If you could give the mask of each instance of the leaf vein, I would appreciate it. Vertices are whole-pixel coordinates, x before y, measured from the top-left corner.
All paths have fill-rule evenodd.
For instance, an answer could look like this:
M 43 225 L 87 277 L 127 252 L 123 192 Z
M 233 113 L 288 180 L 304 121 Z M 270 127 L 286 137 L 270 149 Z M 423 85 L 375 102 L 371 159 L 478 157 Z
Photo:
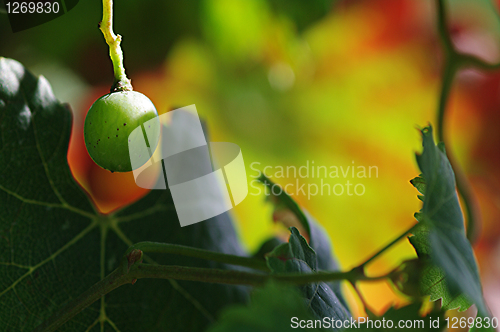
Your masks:
M 59 208 L 66 209 L 86 217 L 90 218 L 94 218 L 97 216 L 96 215 L 83 210 L 77 208 L 67 204 L 58 204 L 28 199 L 0 185 L 0 189 L 4 191 L 6 193 L 12 196 L 25 203 L 30 204 L 37 205 L 54 208 Z
M 36 127 L 36 122 L 33 118 L 33 129 L 34 133 L 35 143 L 37 149 L 43 166 L 45 171 L 46 176 L 52 189 L 54 193 L 62 204 L 64 205 L 68 205 L 67 203 L 57 189 L 53 181 L 49 171 L 47 163 L 41 150 L 40 143 L 39 145 L 38 133 Z M 61 134 L 61 138 L 65 137 Z
M 122 217 L 117 217 L 115 216 L 114 218 L 118 223 L 131 221 L 137 219 L 153 214 L 157 212 L 165 211 L 169 210 L 173 208 L 173 206 L 166 206 L 162 204 L 158 203 L 143 211 L 133 214 Z
M 28 276 L 29 276 L 35 271 L 42 266 L 54 259 L 60 254 L 66 250 L 74 244 L 88 233 L 98 225 L 95 219 L 94 221 L 77 235 L 73 239 L 69 241 L 63 246 L 47 258 L 35 265 L 30 267 L 28 271 L 16 280 L 7 288 L 0 292 L 0 297 L 1 297 L 16 286 L 17 284 Z

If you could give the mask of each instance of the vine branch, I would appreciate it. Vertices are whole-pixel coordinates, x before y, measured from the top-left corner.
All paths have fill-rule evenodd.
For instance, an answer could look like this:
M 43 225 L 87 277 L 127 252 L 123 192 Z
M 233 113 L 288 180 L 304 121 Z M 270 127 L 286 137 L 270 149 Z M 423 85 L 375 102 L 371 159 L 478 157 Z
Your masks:
M 437 26 L 438 34 L 442 44 L 444 53 L 444 62 L 442 74 L 442 82 L 438 106 L 437 117 L 437 135 L 438 141 L 443 141 L 447 147 L 445 136 L 445 115 L 452 85 L 457 72 L 464 67 L 472 67 L 482 70 L 494 70 L 500 68 L 500 63 L 492 64 L 486 62 L 473 55 L 465 54 L 456 50 L 447 27 L 447 21 L 445 0 L 436 0 L 437 14 Z M 478 212 L 477 203 L 473 194 L 466 176 L 458 164 L 452 156 L 450 151 L 448 151 L 448 157 L 455 173 L 456 183 L 457 189 L 462 199 L 466 216 L 467 224 L 467 238 L 472 242 L 476 241 L 478 234 Z
M 126 255 L 135 250 L 140 250 L 146 253 L 153 253 L 174 254 L 214 261 L 232 265 L 242 266 L 264 271 L 270 271 L 265 261 L 266 260 L 221 253 L 187 246 L 166 243 L 150 242 L 145 241 L 133 245 L 127 250 Z
M 179 266 L 170 266 L 135 262 L 129 269 L 120 267 L 104 278 L 52 316 L 35 330 L 35 332 L 50 332 L 55 331 L 65 323 L 103 296 L 115 289 L 126 284 L 133 284 L 139 279 L 149 278 L 160 279 L 171 279 L 225 284 L 259 286 L 272 279 L 295 285 L 299 285 L 317 282 L 325 282 L 339 280 L 362 280 L 373 281 L 383 279 L 388 276 L 371 277 L 361 276 L 357 268 L 347 272 L 325 272 L 278 274 L 262 274 L 233 270 L 228 270 Z
M 356 281 L 375 281 L 388 278 L 392 272 L 380 276 L 370 277 L 365 274 L 364 267 L 379 256 L 389 248 L 406 236 L 420 224 L 416 224 L 380 250 L 363 263 L 346 272 L 327 272 L 272 274 L 266 273 L 256 273 L 243 271 L 179 266 L 172 266 L 142 263 L 143 255 L 142 249 L 148 252 L 176 254 L 216 261 L 228 264 L 237 265 L 263 270 L 262 261 L 251 258 L 213 252 L 206 250 L 178 245 L 150 242 L 140 242 L 128 248 L 119 267 L 53 315 L 35 330 L 35 332 L 49 332 L 54 331 L 100 298 L 118 287 L 128 284 L 133 284 L 139 279 L 151 278 L 160 279 L 169 279 L 240 285 L 260 286 L 272 279 L 294 285 L 301 285 L 311 283 L 345 280 L 354 285 Z
M 396 238 L 377 252 L 368 259 L 357 268 L 363 268 L 377 258 L 383 253 L 394 245 L 409 234 L 413 232 L 417 227 L 419 227 L 420 223 L 417 223 L 404 232 L 402 233 Z
M 113 31 L 113 0 L 103 0 L 103 18 L 99 25 L 99 28 L 103 34 L 105 40 L 109 47 L 109 54 L 113 65 L 114 75 L 114 83 L 111 88 L 111 92 L 118 91 L 129 91 L 133 90 L 131 83 L 125 73 L 125 69 L 123 63 L 123 53 L 120 45 L 122 39 L 120 35 L 116 35 Z

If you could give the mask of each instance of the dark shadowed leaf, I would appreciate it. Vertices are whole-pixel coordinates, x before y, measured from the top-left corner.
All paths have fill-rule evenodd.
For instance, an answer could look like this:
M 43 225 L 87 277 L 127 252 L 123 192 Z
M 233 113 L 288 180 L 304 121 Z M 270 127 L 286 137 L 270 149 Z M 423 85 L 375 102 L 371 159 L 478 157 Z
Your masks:
M 262 173 L 258 180 L 268 187 L 271 195 L 273 195 L 270 200 L 275 205 L 275 214 L 279 214 L 284 215 L 286 219 L 292 219 L 291 221 L 279 220 L 289 227 L 293 226 L 302 228 L 306 234 L 304 235 L 309 238 L 309 244 L 316 252 L 318 264 L 318 270 L 331 271 L 339 271 L 339 266 L 332 253 L 333 251 L 331 242 L 326 231 L 308 212 L 304 210 L 287 194 L 285 190 L 273 190 L 272 188 L 277 185 Z M 337 296 L 344 306 L 347 306 L 345 301 L 341 293 L 340 282 L 328 282 L 329 287 L 333 289 Z
M 274 273 L 309 273 L 317 271 L 317 260 L 315 252 L 307 243 L 304 237 L 301 236 L 299 232 L 295 227 L 291 227 L 291 234 L 288 242 L 276 247 L 274 251 L 268 254 L 266 257 L 268 265 Z M 323 319 L 323 317 L 329 317 L 342 320 L 349 319 L 350 316 L 348 312 L 328 285 L 322 282 L 303 285 L 300 288 L 308 303 L 308 307 L 312 310 L 317 319 Z
M 72 123 L 71 112 L 57 101 L 48 82 L 42 77 L 35 77 L 16 61 L 0 57 L 0 211 L 0 331 L 31 331 L 57 310 L 76 297 L 117 267 L 122 256 L 131 244 L 141 241 L 152 241 L 182 244 L 233 254 L 245 255 L 239 244 L 231 221 L 226 214 L 188 227 L 180 227 L 169 191 L 152 192 L 140 201 L 114 214 L 103 215 L 96 212 L 86 195 L 76 183 L 71 175 L 66 158 Z M 244 287 L 149 279 L 121 287 L 107 295 L 64 325 L 59 331 L 111 331 L 115 327 L 121 331 L 201 331 L 214 321 L 220 309 L 227 304 L 245 302 L 248 298 L 248 289 Z M 227 267 L 218 263 L 165 255 L 149 257 L 158 263 L 205 267 Z
M 261 259 L 265 259 L 265 255 L 270 252 L 272 251 L 278 246 L 284 243 L 285 241 L 277 237 L 271 237 L 262 243 L 258 250 L 253 255 L 253 257 Z

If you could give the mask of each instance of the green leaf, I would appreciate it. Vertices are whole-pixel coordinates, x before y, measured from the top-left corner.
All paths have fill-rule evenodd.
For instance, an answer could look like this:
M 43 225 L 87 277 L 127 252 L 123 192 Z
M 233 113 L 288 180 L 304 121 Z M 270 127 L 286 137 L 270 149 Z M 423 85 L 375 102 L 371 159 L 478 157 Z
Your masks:
M 308 321 L 312 322 L 315 318 L 307 308 L 304 300 L 295 288 L 277 283 L 269 282 L 264 287 L 255 289 L 252 293 L 250 304 L 245 306 L 241 305 L 235 305 L 223 311 L 218 322 L 207 331 L 210 332 L 275 332 L 296 331 L 295 322 L 304 321 L 304 324 Z M 326 329 L 318 328 L 314 331 L 326 331 Z
M 424 269 L 420 275 L 420 282 L 419 289 L 422 295 L 430 295 L 430 300 L 435 301 L 441 299 L 441 305 L 444 310 L 449 310 L 458 309 L 459 311 L 463 311 L 469 308 L 473 303 L 463 294 L 453 296 L 448 289 L 447 283 L 443 269 L 433 264 L 425 264 Z M 414 236 L 409 238 L 410 242 L 416 250 L 419 258 L 426 259 L 430 254 L 430 249 L 428 239 L 429 231 L 424 225 L 420 225 L 414 233 Z M 416 214 L 417 220 L 421 220 L 420 214 Z
M 42 77 L 35 77 L 16 61 L 0 57 L 0 212 L 0 329 L 7 331 L 31 331 L 64 305 L 78 296 L 117 267 L 129 245 L 142 241 L 166 242 L 192 246 L 227 253 L 244 255 L 228 215 L 224 214 L 210 220 L 187 227 L 180 228 L 169 191 L 154 191 L 139 201 L 113 214 L 103 215 L 96 212 L 86 195 L 71 176 L 66 157 L 71 130 L 71 112 L 56 100 L 47 81 Z M 75 319 L 63 325 L 60 331 L 111 331 L 115 327 L 123 332 L 152 331 L 202 331 L 214 321 L 220 309 L 229 303 L 240 303 L 248 300 L 248 287 L 145 279 L 119 288 L 77 315 Z M 162 264 L 230 268 L 222 264 L 171 255 L 150 255 L 145 261 L 152 260 Z
M 425 188 L 426 190 L 425 179 L 423 178 L 423 174 L 418 175 L 420 176 L 413 178 L 415 179 L 410 180 L 410 183 L 423 195 L 425 195 Z
M 318 264 L 318 270 L 335 271 L 339 271 L 339 265 L 333 255 L 332 245 L 326 231 L 308 212 L 304 210 L 287 194 L 285 190 L 273 190 L 272 188 L 277 185 L 262 173 L 258 180 L 269 188 L 272 195 L 271 200 L 275 206 L 275 210 L 289 210 L 295 217 L 299 224 L 309 236 L 309 244 L 316 252 Z M 335 293 L 343 305 L 348 307 L 342 295 L 339 281 L 326 283 Z M 289 227 L 295 225 L 286 225 Z
M 418 175 L 420 176 L 413 178 L 415 179 L 410 180 L 410 183 L 423 195 L 417 195 L 418 199 L 422 201 L 424 200 L 425 190 L 425 179 L 424 179 L 422 174 Z
M 390 308 L 383 316 L 378 319 L 358 318 L 358 322 L 363 324 L 355 328 L 349 328 L 361 331 L 407 331 L 411 330 L 428 331 L 441 331 L 446 330 L 446 321 L 444 318 L 444 311 L 434 311 L 425 317 L 420 316 L 420 303 L 414 303 L 401 308 Z M 407 326 L 404 324 L 412 324 Z
M 429 270 L 423 282 L 423 288 L 427 287 L 427 294 L 431 294 L 431 299 L 444 298 L 447 308 L 459 306 L 460 310 L 466 310 L 470 304 L 467 299 L 476 304 L 479 311 L 486 314 L 487 310 L 483 300 L 482 291 L 478 270 L 471 246 L 465 235 L 464 222 L 455 188 L 455 178 L 454 173 L 445 153 L 443 145 L 435 146 L 432 134 L 432 127 L 427 127 L 422 130 L 423 142 L 423 153 L 416 155 L 417 162 L 423 175 L 418 181 L 414 179 L 417 188 L 421 193 L 425 193 L 422 210 L 416 216 L 421 226 L 409 240 L 415 248 L 419 256 L 429 255 L 435 267 Z
M 291 227 L 291 235 L 288 242 L 277 247 L 270 253 L 266 257 L 270 269 L 275 273 L 309 273 L 317 271 L 317 261 L 316 254 L 299 232 L 295 227 Z M 323 282 L 304 285 L 300 287 L 301 290 L 308 302 L 309 307 L 317 318 L 329 317 L 343 320 L 351 318 L 349 314 L 330 287 Z

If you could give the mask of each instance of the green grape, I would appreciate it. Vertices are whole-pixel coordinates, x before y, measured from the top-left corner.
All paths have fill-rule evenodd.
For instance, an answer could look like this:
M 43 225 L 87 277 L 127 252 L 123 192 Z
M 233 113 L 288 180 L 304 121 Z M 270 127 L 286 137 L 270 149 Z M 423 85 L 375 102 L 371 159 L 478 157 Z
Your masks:
M 89 154 L 96 164 L 105 169 L 115 172 L 127 172 L 133 170 L 130 159 L 129 152 L 129 136 L 132 131 L 155 117 L 158 123 L 151 126 L 151 122 L 148 122 L 149 125 L 147 138 L 150 138 L 149 146 L 151 152 L 155 150 L 158 143 L 159 133 L 159 121 L 157 112 L 152 102 L 144 95 L 138 92 L 132 91 L 121 91 L 107 94 L 96 100 L 89 110 L 86 117 L 84 127 L 84 137 L 87 150 Z

